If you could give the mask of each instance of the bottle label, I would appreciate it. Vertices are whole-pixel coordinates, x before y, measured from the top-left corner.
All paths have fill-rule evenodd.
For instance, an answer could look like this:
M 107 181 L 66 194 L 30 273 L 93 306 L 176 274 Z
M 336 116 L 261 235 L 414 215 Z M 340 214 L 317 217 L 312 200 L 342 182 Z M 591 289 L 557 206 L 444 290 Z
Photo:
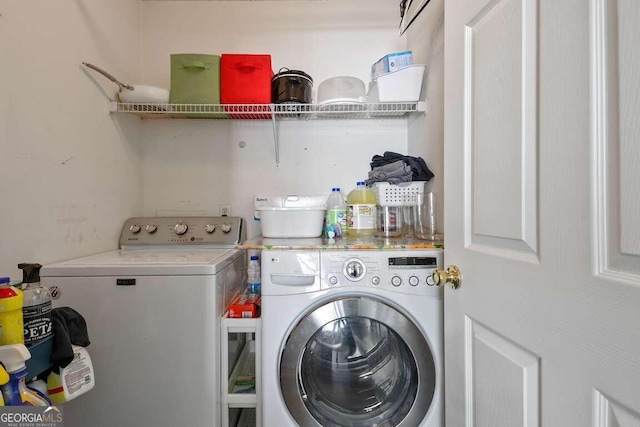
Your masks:
M 331 225 L 338 224 L 343 232 L 347 229 L 347 209 L 330 209 L 327 213 L 328 217 L 327 218 L 327 225 Z
M 93 388 L 94 377 L 93 376 L 93 369 L 91 361 L 86 350 L 82 349 L 74 348 L 74 360 L 61 372 L 66 391 L 70 395 L 69 400 L 74 398 Z
M 24 343 L 27 347 L 32 346 L 53 335 L 51 317 L 52 304 L 50 300 L 44 303 L 32 306 L 27 306 L 23 307 L 24 330 Z
M 357 230 L 371 230 L 375 228 L 376 208 L 376 204 L 356 204 L 352 205 L 348 205 L 347 215 L 348 219 L 348 223 L 347 225 L 348 229 Z

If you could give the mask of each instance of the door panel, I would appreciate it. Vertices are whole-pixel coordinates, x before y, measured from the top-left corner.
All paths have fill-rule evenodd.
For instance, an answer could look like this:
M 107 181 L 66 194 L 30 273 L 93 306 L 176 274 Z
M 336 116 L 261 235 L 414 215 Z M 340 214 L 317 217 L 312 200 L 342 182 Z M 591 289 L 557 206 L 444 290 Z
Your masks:
M 594 394 L 594 427 L 636 427 L 640 425 L 640 414 L 639 414 L 616 402 L 609 399 L 603 394 L 596 390 Z
M 640 228 L 637 223 L 640 216 L 640 193 L 636 187 L 640 179 L 640 146 L 637 139 L 640 134 L 640 87 L 637 76 L 637 68 L 640 61 L 640 49 L 637 45 L 637 24 L 640 20 L 640 11 L 635 0 L 592 0 L 593 15 L 591 33 L 594 68 L 592 82 L 593 104 L 593 137 L 594 149 L 596 204 L 600 209 L 596 212 L 595 233 L 598 239 L 596 243 L 597 271 L 605 276 L 640 284 Z
M 466 316 L 465 323 L 466 376 L 466 393 L 470 398 L 470 403 L 467 407 L 466 419 L 468 425 L 495 427 L 510 427 L 519 425 L 530 426 L 538 426 L 539 388 L 539 376 L 540 368 L 539 358 L 508 339 Z
M 520 134 L 521 69 L 519 35 L 521 28 L 520 0 L 500 0 L 483 9 L 466 27 L 466 72 L 470 80 L 465 83 L 468 89 L 466 102 L 470 117 L 466 120 L 471 161 L 470 169 L 473 199 L 473 234 L 515 239 L 521 239 L 521 187 L 520 147 L 518 143 Z M 494 191 L 500 187 L 499 195 Z
M 593 425 L 638 426 L 640 408 L 640 274 L 640 173 L 637 166 L 640 162 L 640 57 L 639 38 L 640 2 L 632 0 L 446 0 L 445 11 L 445 264 L 456 264 L 464 275 L 461 288 L 445 290 L 445 338 L 446 426 L 531 425 L 578 427 Z M 481 147 L 487 154 L 476 153 Z
M 537 73 L 536 48 L 536 30 L 537 12 L 533 0 L 497 0 L 479 4 L 464 28 L 464 159 L 466 207 L 469 213 L 465 226 L 467 245 L 480 245 L 482 250 L 492 250 L 503 255 L 521 257 L 524 253 L 534 260 L 537 249 L 537 220 L 536 115 L 535 77 Z

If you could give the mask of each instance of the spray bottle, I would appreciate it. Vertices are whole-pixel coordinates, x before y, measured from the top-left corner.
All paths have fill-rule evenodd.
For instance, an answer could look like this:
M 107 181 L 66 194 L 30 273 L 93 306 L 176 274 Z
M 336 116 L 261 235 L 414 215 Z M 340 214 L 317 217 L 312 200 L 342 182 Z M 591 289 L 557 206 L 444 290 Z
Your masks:
M 9 376 L 9 381 L 0 387 L 4 400 L 5 405 L 20 405 L 43 406 L 51 406 L 50 401 L 35 390 L 27 387 L 26 382 L 27 371 L 25 361 L 29 359 L 31 355 L 25 345 L 19 344 L 0 346 L 0 359 Z
M 88 351 L 84 347 L 73 345 L 74 358 L 72 362 L 65 367 L 59 367 L 59 374 L 54 370 L 47 376 L 47 396 L 56 405 L 69 401 L 91 390 L 95 384 L 95 377 L 92 363 Z
M 52 301 L 50 291 L 40 283 L 40 271 L 41 265 L 36 263 L 22 263 L 17 266 L 23 270 L 23 297 L 24 303 L 23 307 L 24 339 L 24 344 L 28 347 L 38 344 L 47 338 L 53 335 L 51 319 Z

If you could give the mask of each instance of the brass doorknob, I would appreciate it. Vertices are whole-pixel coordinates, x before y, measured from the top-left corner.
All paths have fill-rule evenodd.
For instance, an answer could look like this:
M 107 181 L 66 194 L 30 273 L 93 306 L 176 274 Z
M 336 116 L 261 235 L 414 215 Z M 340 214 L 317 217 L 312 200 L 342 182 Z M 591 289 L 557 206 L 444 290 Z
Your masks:
M 460 287 L 462 280 L 462 276 L 458 267 L 454 265 L 450 265 L 446 271 L 442 270 L 437 270 L 432 274 L 432 278 L 434 285 L 439 286 L 443 286 L 449 284 L 453 289 L 457 289 Z

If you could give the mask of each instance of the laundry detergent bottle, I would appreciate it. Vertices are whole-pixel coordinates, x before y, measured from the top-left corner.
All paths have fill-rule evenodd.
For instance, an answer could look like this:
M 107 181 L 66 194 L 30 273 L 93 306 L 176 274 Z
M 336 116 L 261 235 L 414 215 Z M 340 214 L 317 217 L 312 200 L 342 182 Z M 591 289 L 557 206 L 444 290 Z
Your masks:
M 364 181 L 359 181 L 355 189 L 350 192 L 347 197 L 347 235 L 351 237 L 357 237 L 370 236 L 374 234 L 376 227 L 376 197 L 372 190 L 367 188 Z
M 37 391 L 30 388 L 26 385 L 27 368 L 25 363 L 31 356 L 29 350 L 22 344 L 0 346 L 0 361 L 4 366 L 9 376 L 9 381 L 0 387 L 5 405 L 20 405 L 43 406 L 50 406 L 51 402 Z

